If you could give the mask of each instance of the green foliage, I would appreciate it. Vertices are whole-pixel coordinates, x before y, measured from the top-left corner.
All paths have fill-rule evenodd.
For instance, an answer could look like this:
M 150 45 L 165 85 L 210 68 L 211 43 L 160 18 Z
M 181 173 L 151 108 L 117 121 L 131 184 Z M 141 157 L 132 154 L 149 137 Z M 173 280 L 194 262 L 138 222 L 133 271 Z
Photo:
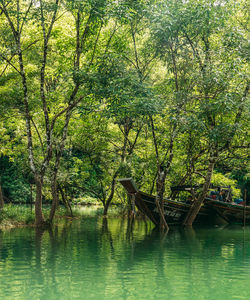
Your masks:
M 43 192 L 47 199 L 51 199 L 51 178 L 56 165 L 56 156 L 60 150 L 65 123 L 66 106 L 72 103 L 71 95 L 77 85 L 76 97 L 79 101 L 72 112 L 59 166 L 58 181 L 70 200 L 77 201 L 86 197 L 87 202 L 103 201 L 109 196 L 113 177 L 116 172 L 118 177 L 133 177 L 146 191 L 150 191 L 156 174 L 157 166 L 149 116 L 153 116 L 160 160 L 169 159 L 168 149 L 173 136 L 173 159 L 166 183 L 166 191 L 170 192 L 170 186 L 179 183 L 188 172 L 187 182 L 203 183 L 211 149 L 216 149 L 220 160 L 213 178 L 213 183 L 233 186 L 235 195 L 239 196 L 238 184 L 242 189 L 249 186 L 247 155 L 248 146 L 246 138 L 249 124 L 248 71 L 249 57 L 247 1 L 200 0 L 176 1 L 127 0 L 117 1 L 91 0 L 85 1 L 67 0 L 59 4 L 57 17 L 50 36 L 44 76 L 45 96 L 50 124 L 56 117 L 52 133 L 52 156 L 45 174 Z M 16 44 L 6 16 L 1 12 L 0 19 L 0 158 L 1 183 L 4 195 L 14 202 L 26 202 L 30 196 L 29 184 L 34 181 L 28 166 L 28 155 L 27 151 L 22 79 L 20 75 Z M 44 110 L 44 104 L 41 97 L 41 72 L 44 49 L 41 10 L 39 5 L 32 5 L 29 11 L 25 1 L 21 1 L 19 16 L 22 22 L 21 46 L 28 89 L 28 105 L 30 112 L 35 167 L 40 170 L 48 152 Z M 52 1 L 43 1 L 45 28 L 47 30 L 56 7 Z M 14 1 L 7 4 L 11 19 L 16 27 L 18 20 L 17 8 Z M 77 34 L 80 38 L 81 47 L 76 52 Z M 77 19 L 80 26 L 77 32 Z M 80 58 L 77 67 L 77 54 Z
M 4 208 L 0 210 L 0 227 L 22 226 L 29 225 L 33 225 L 35 222 L 35 218 L 34 209 L 32 212 L 29 206 L 7 204 Z M 57 216 L 56 214 L 57 219 L 59 219 L 63 217 L 68 216 L 68 214 L 64 207 L 60 206 L 57 211 Z M 45 208 L 44 209 L 44 213 L 47 218 L 48 216 L 50 211 L 49 207 Z M 78 213 L 75 209 L 74 211 L 74 215 L 77 215 Z
M 239 188 L 237 188 L 237 181 L 235 180 L 230 178 L 230 174 L 226 174 L 224 175 L 220 173 L 214 172 L 212 180 L 212 184 L 213 184 L 216 186 L 220 186 L 229 187 L 229 185 L 232 189 L 232 193 L 235 198 L 236 198 L 241 196 L 241 192 Z
M 16 158 L 14 162 L 11 162 L 8 157 L 4 156 L 0 156 L 0 164 L 1 182 L 3 193 L 7 200 L 16 203 L 25 203 L 30 201 L 30 194 L 29 179 L 28 174 L 24 172 L 23 166 L 21 162 Z M 26 170 L 28 169 L 26 165 Z
M 16 205 L 5 205 L 4 210 L 3 208 L 0 212 L 0 225 L 3 226 L 7 225 L 6 226 L 14 224 L 14 225 L 18 224 L 23 225 L 34 224 L 35 220 L 34 213 L 32 213 L 28 207 Z

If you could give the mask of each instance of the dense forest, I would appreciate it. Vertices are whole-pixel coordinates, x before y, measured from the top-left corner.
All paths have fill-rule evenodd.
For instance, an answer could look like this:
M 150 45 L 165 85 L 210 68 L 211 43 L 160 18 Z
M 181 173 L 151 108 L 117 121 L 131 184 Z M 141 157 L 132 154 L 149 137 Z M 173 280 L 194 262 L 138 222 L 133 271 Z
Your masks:
M 248 72 L 249 38 L 249 5 L 247 0 L 25 0 L 0 0 L 0 208 L 6 203 L 28 203 L 33 199 L 35 206 L 36 225 L 44 225 L 43 203 L 51 203 L 51 211 L 47 221 L 52 222 L 59 203 L 79 202 L 83 199 L 96 200 L 102 204 L 106 216 L 111 203 L 126 203 L 126 194 L 116 180 L 123 177 L 133 177 L 140 188 L 149 193 L 158 194 L 160 198 L 171 195 L 170 186 L 184 184 L 204 184 L 196 203 L 201 203 L 211 183 L 232 187 L 234 195 L 240 197 L 245 189 L 249 189 L 248 139 L 249 119 L 249 76 Z

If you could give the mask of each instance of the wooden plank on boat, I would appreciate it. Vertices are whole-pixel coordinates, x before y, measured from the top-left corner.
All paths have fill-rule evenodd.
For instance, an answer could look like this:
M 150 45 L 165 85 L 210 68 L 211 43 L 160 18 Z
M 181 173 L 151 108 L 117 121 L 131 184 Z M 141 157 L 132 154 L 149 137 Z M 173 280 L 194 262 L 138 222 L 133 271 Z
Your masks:
M 173 191 L 177 191 L 175 192 L 180 191 L 191 191 L 191 190 L 200 188 L 202 185 L 193 185 L 195 186 L 187 185 L 181 185 L 179 186 L 175 186 L 171 187 L 172 192 Z
M 118 180 L 124 187 L 129 194 L 134 194 L 138 192 L 138 189 L 132 178 L 121 178 L 123 179 L 118 179 Z

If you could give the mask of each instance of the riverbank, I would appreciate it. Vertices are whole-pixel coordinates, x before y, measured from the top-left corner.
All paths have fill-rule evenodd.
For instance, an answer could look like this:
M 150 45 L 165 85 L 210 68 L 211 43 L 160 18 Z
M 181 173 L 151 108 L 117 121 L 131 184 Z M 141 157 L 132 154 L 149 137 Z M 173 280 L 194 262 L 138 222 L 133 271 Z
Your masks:
M 34 227 L 35 221 L 35 215 L 34 206 L 32 211 L 30 205 L 20 205 L 8 204 L 3 207 L 0 211 L 0 230 L 5 230 L 13 228 L 24 227 Z M 54 224 L 60 223 L 62 219 L 75 219 L 79 218 L 84 215 L 86 216 L 103 215 L 103 207 L 99 205 L 91 204 L 86 204 L 81 203 L 72 207 L 73 216 L 66 210 L 64 206 L 59 206 L 56 213 L 54 220 Z M 111 206 L 109 211 L 109 215 L 114 216 L 121 215 L 121 208 L 116 206 Z M 43 211 L 45 219 L 49 219 L 48 218 L 50 211 L 50 206 L 46 206 L 48 207 L 43 207 Z
M 9 205 L 5 205 L 3 209 L 1 209 L 0 214 L 0 230 L 9 229 L 7 228 L 26 227 L 34 227 L 35 221 L 35 217 L 34 208 L 31 210 L 32 209 L 28 206 L 22 205 L 17 205 L 7 204 Z M 56 213 L 55 218 L 55 223 L 60 222 L 58 221 L 62 218 L 74 218 L 79 217 L 79 216 L 78 212 L 74 210 L 73 217 L 69 215 L 69 212 L 63 207 L 59 207 Z M 44 215 L 46 219 L 49 215 L 50 207 L 48 207 L 43 209 Z

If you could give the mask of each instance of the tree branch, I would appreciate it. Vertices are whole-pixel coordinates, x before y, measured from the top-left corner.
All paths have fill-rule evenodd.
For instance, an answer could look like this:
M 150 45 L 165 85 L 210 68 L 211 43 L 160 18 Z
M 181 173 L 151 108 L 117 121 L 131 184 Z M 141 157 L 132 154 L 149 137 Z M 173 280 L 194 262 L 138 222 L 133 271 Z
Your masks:
M 31 116 L 31 121 L 37 133 L 40 143 L 42 150 L 43 154 L 44 152 L 44 147 L 41 136 L 37 127 L 32 117 Z
M 15 69 L 19 74 L 20 76 L 21 74 L 21 72 L 11 63 L 12 62 L 0 53 L 0 57 L 8 63 L 8 65 L 9 65 Z M 11 57 L 11 58 L 12 59 L 14 56 Z M 2 77 L 3 72 L 1 75 Z

